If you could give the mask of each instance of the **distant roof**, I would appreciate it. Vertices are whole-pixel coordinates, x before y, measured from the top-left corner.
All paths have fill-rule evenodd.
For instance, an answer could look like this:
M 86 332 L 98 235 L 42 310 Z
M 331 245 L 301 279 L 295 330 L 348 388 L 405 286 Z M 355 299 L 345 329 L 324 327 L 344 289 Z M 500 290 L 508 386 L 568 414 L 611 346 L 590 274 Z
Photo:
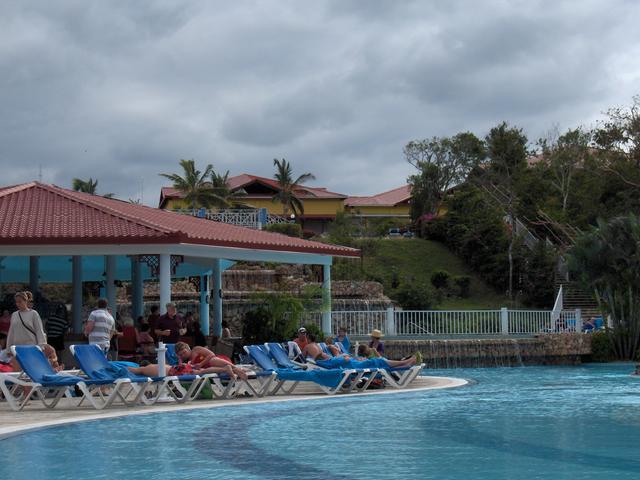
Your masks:
M 275 191 L 276 192 L 280 190 L 280 186 L 276 180 L 269 178 L 246 174 L 241 174 L 228 179 L 228 186 L 232 191 L 247 187 L 253 184 L 261 184 Z M 308 198 L 321 199 L 346 199 L 348 196 L 338 193 L 329 191 L 323 187 L 311 187 L 304 185 L 299 185 L 295 192 L 298 197 L 304 199 Z M 160 208 L 164 207 L 167 200 L 172 199 L 179 199 L 185 197 L 182 193 L 174 188 L 170 187 L 161 187 Z M 258 195 L 250 194 L 242 198 L 269 197 L 266 194 Z
M 295 238 L 279 234 L 245 228 L 158 209 L 114 199 L 110 199 L 37 182 L 0 188 L 0 255 L 2 246 L 21 245 L 164 244 L 183 244 L 308 253 L 324 255 L 358 257 L 359 250 Z
M 405 185 L 392 190 L 391 190 L 372 196 L 365 197 L 361 196 L 348 197 L 345 201 L 345 206 L 349 207 L 366 206 L 394 206 L 398 204 L 408 202 L 411 198 L 411 190 L 410 185 Z

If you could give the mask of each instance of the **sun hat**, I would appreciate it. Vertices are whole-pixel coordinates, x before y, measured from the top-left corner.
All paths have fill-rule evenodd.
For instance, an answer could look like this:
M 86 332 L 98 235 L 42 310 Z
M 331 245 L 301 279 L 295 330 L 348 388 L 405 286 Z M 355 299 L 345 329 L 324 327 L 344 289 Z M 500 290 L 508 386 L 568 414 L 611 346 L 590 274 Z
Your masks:
M 380 330 L 376 329 L 374 329 L 370 334 L 370 336 L 376 338 L 380 338 L 384 336 L 384 335 Z
M 305 333 L 307 332 L 306 329 L 307 328 L 302 327 L 298 329 L 298 333 Z

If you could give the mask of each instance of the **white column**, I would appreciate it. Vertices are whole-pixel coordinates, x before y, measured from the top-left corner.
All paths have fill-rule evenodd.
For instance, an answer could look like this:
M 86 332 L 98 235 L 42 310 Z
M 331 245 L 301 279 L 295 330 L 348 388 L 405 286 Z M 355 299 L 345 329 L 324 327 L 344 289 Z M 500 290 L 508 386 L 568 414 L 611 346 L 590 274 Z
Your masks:
M 582 331 L 583 322 L 582 320 L 581 309 L 577 308 L 575 311 L 576 319 L 575 328 L 575 332 L 577 333 L 581 333 Z
M 208 275 L 200 275 L 200 320 L 201 332 L 205 335 L 209 336 L 209 309 L 208 294 L 209 288 Z
M 325 264 L 323 268 L 322 297 L 322 329 L 325 335 L 332 335 L 332 314 L 331 291 L 331 265 Z
M 159 275 L 160 313 L 162 314 L 166 313 L 166 304 L 171 302 L 171 283 L 170 260 L 170 254 L 159 254 Z
M 398 333 L 396 332 L 395 319 L 395 314 L 393 304 L 387 308 L 386 315 L 385 327 L 387 335 L 394 336 Z
M 508 310 L 506 307 L 502 307 L 501 310 L 501 332 L 504 336 L 509 334 L 508 323 Z
M 29 287 L 34 296 L 38 290 L 39 286 L 39 256 L 30 256 L 29 259 L 30 270 L 29 275 Z
M 77 334 L 82 333 L 82 309 L 83 305 L 82 290 L 82 256 L 72 256 L 72 318 L 73 332 Z
M 111 309 L 113 315 L 115 319 L 117 313 L 116 294 L 116 287 L 115 283 L 116 277 L 116 256 L 112 255 L 106 255 L 105 258 L 106 284 L 105 288 L 106 292 L 105 293 L 108 304 Z
M 215 259 L 213 264 L 212 273 L 212 278 L 213 316 L 213 335 L 220 337 L 222 333 L 222 278 L 221 263 L 220 259 Z

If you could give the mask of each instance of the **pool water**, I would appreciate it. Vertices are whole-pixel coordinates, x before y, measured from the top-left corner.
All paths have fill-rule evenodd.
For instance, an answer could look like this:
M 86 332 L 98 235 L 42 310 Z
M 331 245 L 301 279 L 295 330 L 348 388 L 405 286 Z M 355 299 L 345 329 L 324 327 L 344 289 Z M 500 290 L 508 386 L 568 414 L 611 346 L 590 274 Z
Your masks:
M 576 367 L 534 367 L 427 371 L 431 375 L 463 377 L 473 381 L 470 385 L 454 389 L 359 397 L 340 396 L 327 399 L 240 406 L 136 416 L 75 424 L 32 432 L 2 440 L 0 471 L 3 478 L 80 479 L 84 478 L 181 479 L 523 479 L 640 479 L 640 378 L 630 377 L 631 364 L 601 364 Z

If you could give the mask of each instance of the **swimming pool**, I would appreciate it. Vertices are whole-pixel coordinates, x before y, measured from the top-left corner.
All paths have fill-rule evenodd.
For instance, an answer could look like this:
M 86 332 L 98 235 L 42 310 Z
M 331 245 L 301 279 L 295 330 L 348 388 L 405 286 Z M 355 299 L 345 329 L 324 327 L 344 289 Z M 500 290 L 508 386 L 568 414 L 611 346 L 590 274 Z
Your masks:
M 137 416 L 76 424 L 27 433 L 0 441 L 2 456 L 0 472 L 7 479 L 35 478 L 256 479 L 430 479 L 529 479 L 540 478 L 567 479 L 639 479 L 640 463 L 637 447 L 640 442 L 640 378 L 630 377 L 631 365 L 615 364 L 572 367 L 539 367 L 427 371 L 429 375 L 465 377 L 475 382 L 462 388 L 373 396 L 323 398 L 319 400 L 248 405 Z

